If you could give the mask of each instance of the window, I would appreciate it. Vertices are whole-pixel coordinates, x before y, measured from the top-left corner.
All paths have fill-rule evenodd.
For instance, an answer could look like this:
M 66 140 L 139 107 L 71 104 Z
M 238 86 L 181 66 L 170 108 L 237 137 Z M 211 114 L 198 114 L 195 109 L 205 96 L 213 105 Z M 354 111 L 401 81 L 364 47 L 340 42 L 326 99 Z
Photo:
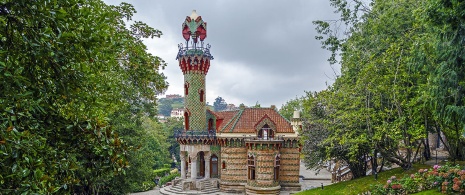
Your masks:
M 185 92 L 185 96 L 189 95 L 188 94 L 188 85 L 186 82 L 184 85 Z
M 204 96 L 204 90 L 202 90 L 204 89 L 200 90 L 199 94 L 200 98 L 200 102 L 203 102 Z
M 280 160 L 280 156 L 278 155 L 276 155 L 275 159 L 274 174 L 274 179 L 275 181 L 279 181 L 279 176 Z
M 266 123 L 258 132 L 258 138 L 267 140 L 270 139 L 274 138 L 274 132 Z
M 211 117 L 208 121 L 208 130 L 213 130 L 213 120 Z
M 249 156 L 248 159 L 248 179 L 251 180 L 255 180 L 255 160 L 253 156 Z
M 210 176 L 214 178 L 217 178 L 218 176 L 218 158 L 214 153 L 211 157 L 211 163 L 210 168 L 211 166 L 210 172 Z
M 226 162 L 224 161 L 222 161 L 222 169 L 226 169 Z
M 189 116 L 188 112 L 184 112 L 184 118 L 185 122 L 184 120 L 185 126 L 185 130 L 189 130 Z

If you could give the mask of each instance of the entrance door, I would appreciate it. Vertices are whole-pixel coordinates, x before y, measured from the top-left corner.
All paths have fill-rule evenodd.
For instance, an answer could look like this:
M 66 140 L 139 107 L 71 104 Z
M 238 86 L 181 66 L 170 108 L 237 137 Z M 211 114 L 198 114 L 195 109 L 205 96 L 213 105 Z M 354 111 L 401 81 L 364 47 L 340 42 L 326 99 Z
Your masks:
M 205 166 L 204 153 L 202 150 L 199 154 L 200 166 L 199 176 L 201 177 L 205 177 Z
M 210 164 L 210 174 L 212 178 L 218 178 L 218 157 L 216 155 L 212 155 L 211 157 Z

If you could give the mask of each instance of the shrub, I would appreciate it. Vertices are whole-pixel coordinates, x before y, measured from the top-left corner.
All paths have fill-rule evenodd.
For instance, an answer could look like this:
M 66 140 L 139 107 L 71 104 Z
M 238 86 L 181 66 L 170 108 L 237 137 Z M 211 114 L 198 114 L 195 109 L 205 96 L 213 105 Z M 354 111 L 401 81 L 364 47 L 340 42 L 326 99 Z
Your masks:
M 168 168 L 161 168 L 163 169 L 159 169 L 153 170 L 153 174 L 154 173 L 156 177 L 162 177 L 166 175 L 170 172 L 170 169 Z
M 409 176 L 405 176 L 399 180 L 394 176 L 387 180 L 386 185 L 377 185 L 372 187 L 371 194 L 409 194 L 414 193 L 425 190 L 432 189 L 436 189 L 441 192 L 449 194 L 454 193 L 458 193 L 465 194 L 465 168 L 461 169 L 459 165 L 453 166 L 448 165 L 442 166 L 436 165 L 431 169 L 421 169 L 416 173 Z
M 181 175 L 178 173 L 174 173 L 176 174 L 171 174 L 167 176 L 161 178 L 159 182 L 160 187 L 161 186 L 165 184 L 170 181 L 171 181 L 177 177 Z

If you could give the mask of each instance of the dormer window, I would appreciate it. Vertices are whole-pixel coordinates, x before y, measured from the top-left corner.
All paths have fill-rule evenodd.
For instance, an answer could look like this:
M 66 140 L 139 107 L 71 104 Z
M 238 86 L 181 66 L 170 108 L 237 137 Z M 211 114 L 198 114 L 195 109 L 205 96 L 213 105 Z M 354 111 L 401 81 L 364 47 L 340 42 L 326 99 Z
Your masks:
M 268 140 L 274 138 L 274 131 L 270 128 L 268 124 L 265 124 L 258 132 L 258 138 Z

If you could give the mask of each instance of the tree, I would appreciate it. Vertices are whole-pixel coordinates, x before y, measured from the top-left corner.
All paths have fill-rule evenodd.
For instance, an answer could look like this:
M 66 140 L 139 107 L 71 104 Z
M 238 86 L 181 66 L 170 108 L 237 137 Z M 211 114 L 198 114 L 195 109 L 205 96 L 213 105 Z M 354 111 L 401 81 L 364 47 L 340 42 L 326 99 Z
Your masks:
M 429 30 L 429 44 L 423 44 L 422 47 L 416 48 L 419 54 L 414 58 L 418 61 L 417 68 L 428 71 L 428 78 L 427 93 L 431 104 L 434 117 L 438 119 L 439 124 L 436 128 L 442 130 L 448 139 L 448 145 L 449 153 L 453 159 L 465 160 L 465 95 L 465 48 L 463 47 L 465 38 L 464 16 L 464 11 L 465 3 L 461 1 L 447 1 L 431 0 L 424 4 L 425 9 L 420 9 L 417 16 Z
M 322 41 L 323 47 L 331 51 L 332 55 L 329 60 L 332 64 L 337 62 L 336 54 L 340 53 L 341 74 L 330 88 L 325 106 L 330 109 L 325 127 L 329 132 L 326 143 L 331 143 L 328 147 L 337 148 L 340 144 L 343 156 L 348 155 L 351 159 L 344 159 L 349 164 L 358 158 L 375 159 L 379 152 L 385 159 L 406 169 L 410 169 L 415 148 L 422 146 L 428 149 L 425 139 L 427 132 L 427 127 L 423 124 L 431 122 L 431 113 L 427 106 L 424 94 L 426 79 L 420 75 L 427 74 L 422 70 L 414 69 L 412 65 L 412 58 L 417 54 L 416 50 L 412 50 L 425 36 L 425 29 L 414 15 L 423 2 L 404 0 L 374 1 L 367 7 L 362 1 L 354 0 L 352 4 L 347 1 L 332 0 L 331 3 L 341 15 L 341 19 L 337 21 L 316 21 L 318 32 L 323 35 L 316 38 Z M 348 30 L 343 32 L 343 37 L 337 34 L 339 29 L 332 30 L 333 25 L 340 23 L 346 25 Z M 340 152 L 329 155 L 341 155 Z M 361 168 L 365 165 L 353 165 Z M 376 161 L 372 162 L 376 168 Z M 403 155 L 397 151 L 402 150 Z
M 136 149 L 118 136 L 120 130 L 116 124 L 123 121 L 112 121 L 112 117 L 126 114 L 143 113 L 150 116 L 155 114 L 155 96 L 168 87 L 164 76 L 158 70 L 166 65 L 164 61 L 148 53 L 141 39 L 159 37 L 161 32 L 137 21 L 131 24 L 127 30 L 125 20 L 130 20 L 135 11 L 131 5 L 124 3 L 118 6 L 109 6 L 99 0 L 81 1 L 77 0 L 61 1 L 51 1 L 5 0 L 0 3 L 0 81 L 0 129 L 0 173 L 0 193 L 13 194 L 28 193 L 47 194 L 51 193 L 68 194 L 97 194 L 102 191 L 108 193 L 108 182 L 117 175 L 125 172 L 129 166 L 128 158 L 136 158 L 132 150 Z
M 304 97 L 299 98 L 295 97 L 297 98 L 288 101 L 284 104 L 283 104 L 279 110 L 279 113 L 284 117 L 288 119 L 291 119 L 293 116 L 294 111 L 300 111 L 302 108 L 302 100 L 306 98 Z
M 222 111 L 226 109 L 227 108 L 227 104 L 223 98 L 219 96 L 215 99 L 215 101 L 213 105 L 216 112 L 221 111 Z
M 172 106 L 173 102 L 172 100 L 164 98 L 163 98 L 159 100 L 158 113 L 163 115 L 166 116 L 170 116 L 173 108 Z

